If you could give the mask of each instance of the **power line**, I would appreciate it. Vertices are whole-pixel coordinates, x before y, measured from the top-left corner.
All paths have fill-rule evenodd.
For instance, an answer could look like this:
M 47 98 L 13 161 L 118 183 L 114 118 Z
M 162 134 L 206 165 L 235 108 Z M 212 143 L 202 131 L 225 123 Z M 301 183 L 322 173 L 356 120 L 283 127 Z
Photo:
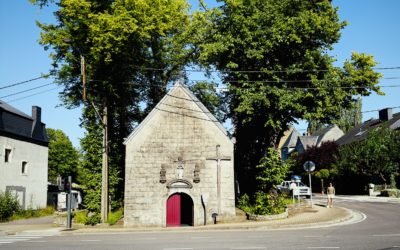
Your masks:
M 39 77 L 38 77 L 27 80 L 20 82 L 12 84 L 7 85 L 2 87 L 0 87 L 0 91 L 2 89 L 4 89 L 12 87 L 23 84 L 34 81 L 44 78 L 46 78 L 50 75 L 44 75 Z
M 157 107 L 154 108 L 157 109 L 157 110 L 169 113 L 191 118 L 200 120 L 214 122 L 214 123 L 218 123 L 220 122 L 216 119 L 217 120 L 208 119 L 191 115 L 186 114 L 173 111 L 164 109 Z
M 361 113 L 366 113 L 377 112 L 383 109 L 375 109 L 377 110 L 373 110 L 361 111 Z M 389 109 L 399 109 L 400 107 L 400 106 L 397 106 L 393 107 L 386 107 Z
M 318 69 L 312 70 L 270 70 L 266 71 L 258 70 L 216 70 L 194 69 L 183 69 L 180 71 L 189 72 L 201 72 L 206 73 L 204 72 L 216 73 L 220 72 L 221 73 L 260 73 L 264 74 L 269 73 L 295 73 L 316 72 L 326 72 L 330 70 L 316 70 Z M 263 82 L 270 83 L 268 82 L 275 83 L 285 83 L 292 82 L 290 83 L 299 82 L 311 82 L 313 81 L 308 79 L 306 80 L 300 79 L 296 80 L 276 80 L 246 81 L 224 81 L 227 82 Z M 42 76 L 23 81 L 16 83 L 7 85 L 0 88 L 0 90 L 16 86 L 48 77 L 51 75 L 47 74 Z M 400 69 L 400 66 L 396 67 L 388 67 L 372 68 L 378 70 L 396 70 Z M 151 71 L 164 71 L 167 69 L 155 68 L 138 68 L 136 69 Z M 400 79 L 400 77 L 387 77 L 382 79 Z M 188 80 L 191 81 L 196 82 L 203 81 L 207 80 Z M 135 83 L 136 86 L 140 84 Z M 95 79 L 90 81 L 96 81 Z M 319 81 L 324 81 L 323 79 Z
M 5 103 L 9 103 L 17 101 L 28 98 L 34 96 L 48 92 L 49 92 L 53 90 L 58 89 L 62 86 L 60 86 L 47 90 L 39 92 L 26 96 L 10 100 Z
M 182 69 L 179 71 L 188 72 L 200 72 L 207 73 L 205 72 L 214 73 L 260 73 L 264 74 L 271 73 L 297 73 L 318 72 L 329 72 L 329 70 L 327 69 L 323 69 L 317 70 L 319 69 L 304 70 L 298 69 L 276 70 L 267 70 L 269 69 L 261 70 L 217 70 L 195 69 Z M 147 67 L 135 67 L 136 69 L 148 71 L 167 71 L 168 69 L 157 68 Z M 375 67 L 371 69 L 375 70 L 399 70 L 400 66 L 395 66 L 397 67 Z
M 25 90 L 10 94 L 5 96 L 1 96 L 0 98 L 4 98 L 16 95 L 30 91 L 37 89 L 42 88 L 46 86 L 53 85 L 53 83 L 50 83 L 42 85 L 36 87 Z

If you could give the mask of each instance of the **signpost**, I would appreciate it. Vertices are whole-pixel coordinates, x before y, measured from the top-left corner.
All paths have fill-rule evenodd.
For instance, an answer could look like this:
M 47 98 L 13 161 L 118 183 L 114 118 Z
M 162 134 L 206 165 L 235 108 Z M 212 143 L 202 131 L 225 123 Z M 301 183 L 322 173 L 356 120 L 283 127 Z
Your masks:
M 72 177 L 70 176 L 68 176 L 68 180 L 67 195 L 67 229 L 71 229 L 72 227 L 72 215 L 71 211 L 72 197 Z
M 307 171 L 309 176 L 309 180 L 310 190 L 311 194 L 310 197 L 311 208 L 313 207 L 312 194 L 312 189 L 311 176 L 311 172 L 315 170 L 315 163 L 311 161 L 306 161 L 303 165 L 305 171 Z

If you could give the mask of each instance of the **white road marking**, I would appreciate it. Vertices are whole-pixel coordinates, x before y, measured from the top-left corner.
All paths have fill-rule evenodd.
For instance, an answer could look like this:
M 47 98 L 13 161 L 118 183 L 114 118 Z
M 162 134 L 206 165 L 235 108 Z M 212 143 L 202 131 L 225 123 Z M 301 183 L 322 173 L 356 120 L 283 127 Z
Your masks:
M 23 238 L 34 237 L 40 237 L 38 238 L 46 237 L 55 236 L 55 234 L 19 234 L 17 235 L 13 235 L 13 237 L 19 237 Z
M 15 235 L 11 236 L 7 236 L 7 238 L 12 238 L 17 239 L 21 238 L 32 239 L 42 238 L 43 237 L 35 236 L 28 236 L 18 235 Z
M 81 242 L 98 242 L 102 240 L 100 240 L 81 240 Z
M 236 248 L 229 248 L 232 250 L 245 250 L 260 249 L 268 249 L 265 247 L 238 247 Z
M 0 239 L 0 242 L 5 241 L 15 241 L 13 242 L 20 241 L 26 241 L 30 239 L 18 238 L 6 238 L 4 239 Z
M 164 248 L 166 249 L 162 249 L 165 250 L 193 250 L 193 248 Z
M 205 237 L 197 236 L 199 237 L 193 237 L 190 239 L 210 239 L 214 237 L 207 237 L 203 236 Z
M 48 241 L 43 241 L 37 240 L 35 239 L 40 239 L 44 237 L 50 236 L 54 236 L 60 233 L 59 232 L 59 231 L 51 229 L 52 230 L 36 231 L 25 231 L 21 233 L 19 233 L 15 235 L 7 235 L 0 237 L 0 245 L 3 244 L 9 244 L 17 242 L 35 242 L 37 243 L 42 242 L 46 242 Z
M 373 235 L 371 236 L 378 237 L 395 237 L 400 236 L 400 234 L 382 234 L 380 235 Z
M 322 246 L 318 247 L 308 247 L 308 249 L 340 249 L 340 247 L 329 247 Z
M 44 243 L 49 241 L 28 241 L 31 243 Z
M 148 237 L 146 238 L 138 238 L 134 240 L 155 240 L 158 238 L 152 237 Z

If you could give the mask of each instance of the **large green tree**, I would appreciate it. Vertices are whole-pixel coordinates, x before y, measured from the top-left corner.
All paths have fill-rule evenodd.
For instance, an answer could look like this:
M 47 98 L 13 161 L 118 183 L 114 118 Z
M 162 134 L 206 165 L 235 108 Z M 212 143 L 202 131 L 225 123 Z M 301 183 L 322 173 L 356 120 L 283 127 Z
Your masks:
M 365 181 L 360 183 L 360 189 L 366 186 L 370 182 L 387 185 L 392 177 L 398 174 L 400 169 L 400 149 L 399 145 L 400 141 L 400 132 L 384 127 L 380 127 L 369 132 L 367 139 L 365 140 L 340 147 L 335 165 L 338 170 L 339 177 L 346 178 L 346 176 L 355 176 L 356 178 Z
M 82 143 L 84 154 L 93 154 L 84 156 L 83 168 L 94 176 L 100 174 L 100 160 L 102 151 L 101 140 L 98 135 L 102 122 L 93 110 L 97 109 L 100 116 L 104 115 L 103 111 L 107 106 L 110 159 L 110 174 L 117 173 L 117 179 L 110 179 L 111 201 L 121 200 L 123 193 L 124 161 L 125 152 L 123 141 L 132 129 L 165 93 L 167 85 L 180 76 L 182 68 L 191 57 L 192 47 L 186 44 L 188 34 L 185 28 L 189 22 L 188 5 L 185 0 L 173 0 L 169 1 L 159 0 L 149 1 L 132 0 L 30 0 L 41 7 L 54 3 L 58 7 L 55 13 L 56 24 L 37 23 L 42 30 L 40 42 L 46 49 L 50 49 L 54 68 L 52 72 L 58 83 L 64 86 L 61 97 L 65 105 L 72 108 L 83 105 L 82 125 L 87 131 Z M 85 69 L 87 101 L 82 98 L 83 88 L 81 78 L 81 69 Z M 94 196 L 99 190 L 97 185 L 87 185 Z M 81 58 L 85 59 L 85 65 L 81 65 Z M 93 205 L 90 210 L 96 210 L 97 206 Z
M 322 123 L 318 120 L 310 120 L 309 123 L 308 128 L 308 132 L 312 134 L 317 131 L 324 128 L 325 127 L 335 124 L 345 133 L 349 130 L 362 122 L 362 107 L 361 98 L 356 98 L 351 104 L 348 108 L 342 108 L 339 112 L 339 117 L 330 121 L 330 124 L 324 124 Z
M 282 134 L 299 119 L 310 120 L 314 119 L 327 123 L 339 117 L 340 110 L 351 106 L 355 95 L 368 95 L 374 91 L 380 93 L 377 83 L 380 75 L 371 68 L 377 64 L 371 55 L 352 53 L 351 60 L 345 61 L 343 68 L 333 67 L 334 58 L 327 53 L 340 39 L 340 30 L 347 24 L 339 20 L 338 9 L 333 7 L 330 1 L 280 0 L 220 0 L 220 6 L 195 13 L 193 19 L 198 32 L 192 39 L 196 46 L 200 64 L 219 70 L 222 81 L 229 87 L 228 98 L 230 105 L 230 115 L 235 130 L 236 144 L 235 163 L 242 189 L 251 193 L 255 191 L 254 179 L 257 174 L 256 168 L 268 147 L 276 147 Z
M 48 150 L 48 181 L 55 184 L 58 176 L 64 177 L 72 176 L 75 182 L 77 175 L 78 171 L 79 155 L 77 150 L 73 146 L 67 135 L 61 130 L 57 129 L 48 128 L 46 129 L 49 141 Z

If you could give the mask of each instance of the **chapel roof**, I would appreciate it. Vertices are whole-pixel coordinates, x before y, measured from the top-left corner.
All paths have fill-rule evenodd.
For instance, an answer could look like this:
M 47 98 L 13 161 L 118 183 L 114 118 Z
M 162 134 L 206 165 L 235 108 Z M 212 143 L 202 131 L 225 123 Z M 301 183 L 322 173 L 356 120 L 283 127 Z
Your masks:
M 193 116 L 194 119 L 198 119 L 213 122 L 225 136 L 229 136 L 226 130 L 223 126 L 215 117 L 204 105 L 188 88 L 186 85 L 179 81 L 178 80 L 175 84 L 153 109 L 146 117 L 134 130 L 125 140 L 123 144 L 127 144 L 127 142 L 136 136 L 139 132 L 149 121 L 158 111 L 163 111 L 171 113 L 175 113 L 168 110 L 167 109 L 168 104 L 166 104 L 166 100 L 170 98 L 182 98 L 173 95 L 173 93 L 179 89 L 183 91 L 186 95 L 188 97 L 188 101 L 191 101 L 196 104 L 203 114 L 207 115 L 207 119 L 203 119 Z

